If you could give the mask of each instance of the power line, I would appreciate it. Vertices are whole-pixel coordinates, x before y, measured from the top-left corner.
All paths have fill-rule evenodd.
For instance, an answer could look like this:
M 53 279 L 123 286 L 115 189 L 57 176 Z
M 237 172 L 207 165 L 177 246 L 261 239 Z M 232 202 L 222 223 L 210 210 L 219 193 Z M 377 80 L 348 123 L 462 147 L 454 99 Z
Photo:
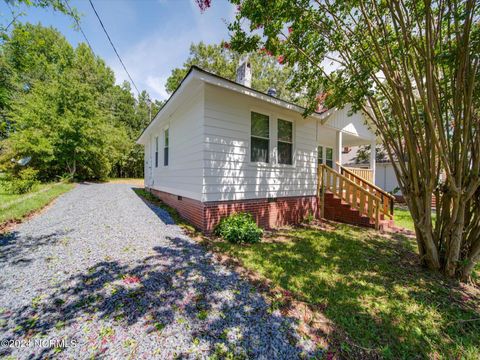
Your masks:
M 87 37 L 82 28 L 78 19 L 74 16 L 75 21 L 77 25 L 85 40 L 93 54 L 95 54 L 95 53 Z M 70 6 L 68 0 L 65 0 L 65 2 L 71 14 L 73 11 Z
M 111 39 L 102 21 L 93 4 L 92 0 L 88 0 L 96 16 L 99 21 L 101 26 L 107 37 L 119 60 L 124 69 L 128 76 L 132 84 L 136 90 L 139 96 L 140 96 L 140 92 L 137 87 L 126 67 L 120 56 Z

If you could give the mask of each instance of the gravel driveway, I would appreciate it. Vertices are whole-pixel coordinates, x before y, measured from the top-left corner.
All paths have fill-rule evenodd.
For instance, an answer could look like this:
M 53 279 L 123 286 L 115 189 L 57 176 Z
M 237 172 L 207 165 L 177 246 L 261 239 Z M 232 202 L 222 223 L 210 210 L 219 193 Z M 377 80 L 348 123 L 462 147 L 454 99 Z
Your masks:
M 288 359 L 312 356 L 314 345 L 296 334 L 294 321 L 271 310 L 256 290 L 231 271 L 216 262 L 210 254 L 182 233 L 163 210 L 146 205 L 133 191 L 131 186 L 122 184 L 80 184 L 72 191 L 62 196 L 45 212 L 20 226 L 13 232 L 0 238 L 0 357 L 25 358 L 148 358 L 172 359 L 201 358 L 219 359 L 224 358 Z M 63 346 L 52 347 L 55 343 Z

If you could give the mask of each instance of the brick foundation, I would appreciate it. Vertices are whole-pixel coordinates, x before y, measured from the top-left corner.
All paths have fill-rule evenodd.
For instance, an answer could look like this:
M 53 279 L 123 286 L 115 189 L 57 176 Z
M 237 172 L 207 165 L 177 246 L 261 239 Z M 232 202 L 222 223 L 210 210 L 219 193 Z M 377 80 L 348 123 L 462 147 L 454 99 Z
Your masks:
M 204 217 L 204 227 L 206 232 L 211 232 L 222 217 L 226 216 L 234 212 L 244 212 L 251 213 L 259 226 L 267 229 L 276 228 L 290 224 L 299 224 L 308 214 L 312 214 L 316 219 L 318 216 L 317 196 L 305 196 L 303 197 L 283 197 L 274 199 L 275 201 L 264 199 L 233 201 L 210 202 L 204 203 Z
M 286 225 L 300 223 L 309 213 L 318 218 L 318 204 L 316 196 L 291 197 L 284 197 L 273 199 L 258 199 L 231 201 L 203 202 L 152 189 L 150 191 L 168 205 L 176 209 L 182 217 L 188 221 L 198 229 L 206 233 L 211 233 L 221 218 L 235 212 L 244 212 L 251 213 L 260 226 L 267 229 L 276 228 Z
M 204 219 L 203 212 L 204 206 L 202 202 L 189 198 L 179 196 L 169 193 L 153 189 L 146 189 L 148 190 L 169 206 L 177 210 L 180 215 L 189 222 L 197 229 L 203 230 L 204 224 Z

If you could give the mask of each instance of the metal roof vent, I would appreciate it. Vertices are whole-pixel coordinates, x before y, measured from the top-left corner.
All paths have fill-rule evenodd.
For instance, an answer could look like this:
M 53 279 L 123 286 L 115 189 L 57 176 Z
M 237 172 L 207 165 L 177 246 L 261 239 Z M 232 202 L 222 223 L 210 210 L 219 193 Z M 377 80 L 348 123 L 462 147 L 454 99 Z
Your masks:
M 271 96 L 275 97 L 277 93 L 276 91 L 277 90 L 273 88 L 269 88 L 267 92 L 268 95 Z

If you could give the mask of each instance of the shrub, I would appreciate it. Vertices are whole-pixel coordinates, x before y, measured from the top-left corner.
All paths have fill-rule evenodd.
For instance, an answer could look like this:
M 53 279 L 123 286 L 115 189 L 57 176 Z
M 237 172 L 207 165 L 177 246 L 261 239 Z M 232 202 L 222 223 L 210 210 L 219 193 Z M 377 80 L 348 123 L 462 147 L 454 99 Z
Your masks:
M 63 183 L 70 183 L 74 181 L 74 177 L 73 174 L 67 173 L 65 173 L 61 175 L 57 175 L 58 180 Z
M 235 213 L 223 218 L 216 227 L 214 233 L 219 236 L 232 243 L 255 243 L 259 242 L 263 233 L 262 229 L 258 227 L 251 214 L 245 213 Z
M 31 168 L 27 168 L 20 171 L 16 177 L 11 177 L 6 180 L 3 185 L 4 189 L 9 193 L 14 194 L 23 194 L 31 191 L 33 187 L 39 183 L 37 177 L 38 171 Z
M 313 214 L 309 212 L 303 220 L 304 223 L 307 224 L 311 224 L 315 219 L 314 215 Z

